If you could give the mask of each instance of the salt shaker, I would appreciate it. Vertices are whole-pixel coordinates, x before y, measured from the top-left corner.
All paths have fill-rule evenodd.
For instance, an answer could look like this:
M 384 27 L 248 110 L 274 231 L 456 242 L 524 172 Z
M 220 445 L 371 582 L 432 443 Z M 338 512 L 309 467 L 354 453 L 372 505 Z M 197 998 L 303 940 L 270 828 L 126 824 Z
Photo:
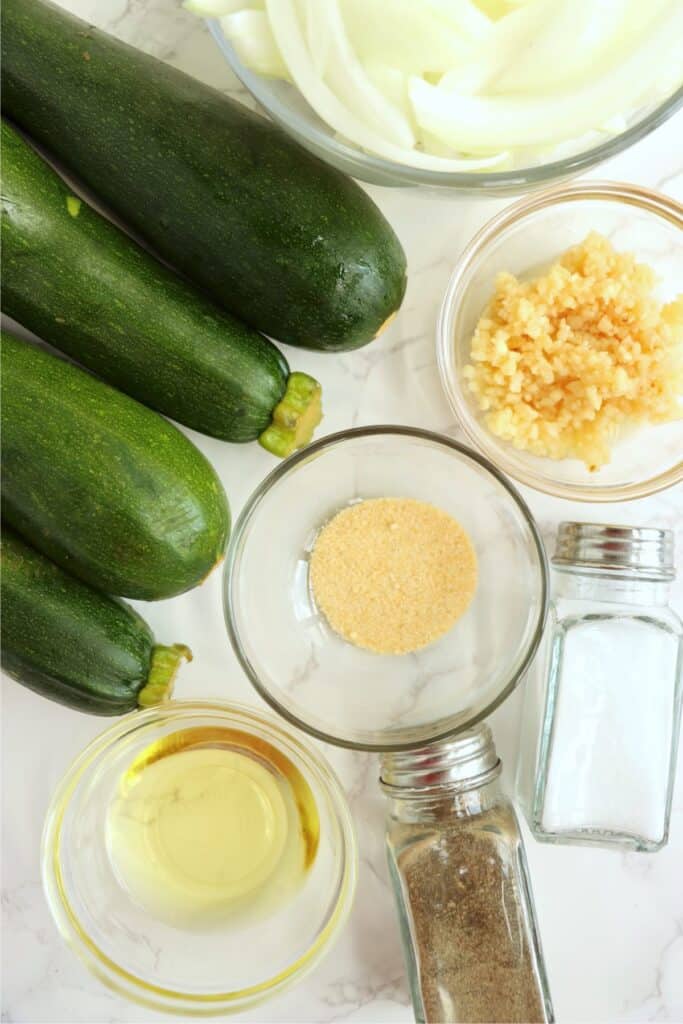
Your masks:
M 680 720 L 683 653 L 683 624 L 667 603 L 671 581 L 675 578 L 671 530 L 565 522 L 560 525 L 552 567 L 552 598 L 547 633 L 527 678 L 516 788 L 535 837 L 548 842 L 596 843 L 655 852 L 667 842 Z
M 389 868 L 397 902 L 416 1020 L 422 1022 L 542 1022 L 554 1020 L 534 910 L 525 854 L 514 810 L 498 784 L 501 767 L 488 726 L 480 726 L 449 742 L 410 751 L 383 754 L 380 780 L 389 800 L 386 837 Z

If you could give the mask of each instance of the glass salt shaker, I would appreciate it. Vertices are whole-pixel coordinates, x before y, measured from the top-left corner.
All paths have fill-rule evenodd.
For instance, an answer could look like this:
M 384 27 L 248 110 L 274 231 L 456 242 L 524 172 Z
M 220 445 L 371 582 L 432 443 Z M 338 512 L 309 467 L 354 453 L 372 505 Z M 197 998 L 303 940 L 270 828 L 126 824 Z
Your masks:
M 396 896 L 416 1020 L 420 1022 L 546 1022 L 554 1019 L 537 927 L 523 843 L 513 807 L 499 787 L 500 764 L 489 728 L 484 725 L 460 735 L 456 740 L 411 751 L 384 753 L 381 765 L 381 784 L 389 800 L 386 837 L 389 869 Z
M 611 845 L 654 852 L 667 843 L 680 722 L 683 643 L 683 624 L 667 603 L 671 581 L 675 578 L 672 532 L 667 530 L 567 522 L 560 524 L 553 561 L 553 592 L 546 636 L 527 677 L 516 788 L 536 838 L 546 841 Z

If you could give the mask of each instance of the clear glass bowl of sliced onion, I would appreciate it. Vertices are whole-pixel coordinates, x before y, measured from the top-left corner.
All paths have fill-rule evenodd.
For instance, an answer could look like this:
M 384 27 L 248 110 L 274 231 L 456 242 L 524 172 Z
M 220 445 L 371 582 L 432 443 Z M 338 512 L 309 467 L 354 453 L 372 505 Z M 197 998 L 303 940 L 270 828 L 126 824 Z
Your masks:
M 185 7 L 204 17 L 233 71 L 260 106 L 304 146 L 346 173 L 375 184 L 432 186 L 481 193 L 520 193 L 552 181 L 568 178 L 616 154 L 648 134 L 683 104 L 683 4 L 678 0 L 537 0 L 186 0 Z

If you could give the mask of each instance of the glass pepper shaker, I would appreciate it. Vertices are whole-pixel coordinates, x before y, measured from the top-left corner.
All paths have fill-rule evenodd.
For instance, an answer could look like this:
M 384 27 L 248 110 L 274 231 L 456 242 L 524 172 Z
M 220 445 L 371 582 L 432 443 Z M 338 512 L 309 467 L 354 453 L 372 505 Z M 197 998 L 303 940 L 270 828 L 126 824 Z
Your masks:
M 381 784 L 389 799 L 386 840 L 390 875 L 396 896 L 416 1020 L 420 1022 L 543 1022 L 554 1019 L 535 917 L 524 848 L 513 806 L 499 788 L 500 764 L 489 728 L 484 725 L 462 734 L 455 740 L 412 751 L 384 753 L 381 765 Z
M 589 842 L 655 852 L 667 842 L 680 721 L 683 650 L 683 623 L 668 605 L 670 583 L 675 577 L 672 532 L 667 530 L 566 522 L 560 525 L 552 565 L 552 599 L 546 635 L 527 678 L 516 787 L 535 837 L 550 842 Z

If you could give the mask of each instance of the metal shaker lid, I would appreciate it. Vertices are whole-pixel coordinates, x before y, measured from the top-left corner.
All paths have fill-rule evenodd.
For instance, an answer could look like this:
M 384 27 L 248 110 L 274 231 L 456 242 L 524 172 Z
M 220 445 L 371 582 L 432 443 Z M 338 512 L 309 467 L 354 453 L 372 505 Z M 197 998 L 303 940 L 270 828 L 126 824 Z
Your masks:
M 553 566 L 575 566 L 626 573 L 653 580 L 671 580 L 675 578 L 674 550 L 674 536 L 672 530 L 647 527 L 636 527 L 574 522 L 562 522 L 558 529 L 555 552 L 552 558 Z
M 463 791 L 483 784 L 499 774 L 501 767 L 490 728 L 485 724 L 481 724 L 449 740 L 412 750 L 382 753 L 380 782 L 386 791 L 407 794 L 425 793 L 444 789 Z

